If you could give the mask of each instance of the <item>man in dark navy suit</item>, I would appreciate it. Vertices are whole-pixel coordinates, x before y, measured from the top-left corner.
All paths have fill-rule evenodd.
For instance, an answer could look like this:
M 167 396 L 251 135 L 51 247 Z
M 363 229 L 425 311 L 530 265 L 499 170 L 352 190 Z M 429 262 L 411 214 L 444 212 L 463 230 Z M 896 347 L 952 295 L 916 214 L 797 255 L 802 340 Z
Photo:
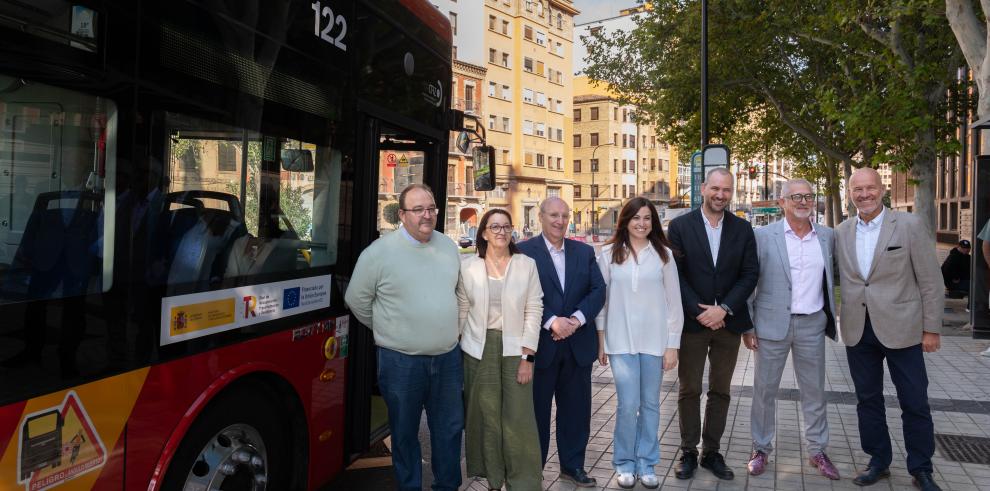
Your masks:
M 596 262 L 594 249 L 589 245 L 564 238 L 570 216 L 568 206 L 561 198 L 547 198 L 540 206 L 539 218 L 542 225 L 542 234 L 519 244 L 519 250 L 536 261 L 544 297 L 543 322 L 534 370 L 534 402 L 543 462 L 547 460 L 550 437 L 551 403 L 556 398 L 557 412 L 557 445 L 561 478 L 581 487 L 596 487 L 596 480 L 584 471 L 585 452 L 590 433 L 591 403 L 591 368 L 598 355 L 598 339 L 594 320 L 605 302 L 605 284 Z

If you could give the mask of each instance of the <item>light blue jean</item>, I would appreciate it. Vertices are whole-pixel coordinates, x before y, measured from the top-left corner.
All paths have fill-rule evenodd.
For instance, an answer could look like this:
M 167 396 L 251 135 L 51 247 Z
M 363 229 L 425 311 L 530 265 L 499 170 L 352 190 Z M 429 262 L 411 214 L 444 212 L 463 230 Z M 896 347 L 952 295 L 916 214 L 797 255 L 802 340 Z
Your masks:
M 655 473 L 654 466 L 659 463 L 659 422 L 660 388 L 663 374 L 662 365 L 663 357 L 644 354 L 620 354 L 608 356 L 616 388 L 618 403 L 614 433 L 613 452 L 613 466 L 617 473 L 633 473 L 640 476 Z

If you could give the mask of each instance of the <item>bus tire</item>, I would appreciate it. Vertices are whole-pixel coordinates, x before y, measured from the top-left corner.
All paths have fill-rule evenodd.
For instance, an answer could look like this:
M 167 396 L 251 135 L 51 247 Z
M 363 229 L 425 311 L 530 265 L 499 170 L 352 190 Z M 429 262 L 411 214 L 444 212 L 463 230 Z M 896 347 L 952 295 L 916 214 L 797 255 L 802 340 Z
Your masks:
M 290 438 L 292 434 L 288 417 L 279 411 L 280 406 L 274 398 L 274 394 L 262 383 L 248 387 L 244 384 L 232 387 L 219 394 L 204 410 L 189 428 L 171 461 L 163 480 L 162 491 L 181 491 L 188 489 L 226 489 L 255 491 L 291 489 Z

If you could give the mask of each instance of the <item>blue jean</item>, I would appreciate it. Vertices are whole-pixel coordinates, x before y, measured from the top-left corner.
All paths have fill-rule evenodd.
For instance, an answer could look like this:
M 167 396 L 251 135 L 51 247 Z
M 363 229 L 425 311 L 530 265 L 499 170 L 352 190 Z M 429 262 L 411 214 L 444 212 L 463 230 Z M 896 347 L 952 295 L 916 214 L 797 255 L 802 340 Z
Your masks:
M 645 354 L 617 354 L 608 356 L 616 388 L 618 403 L 614 433 L 613 466 L 618 473 L 633 473 L 640 476 L 654 474 L 654 467 L 659 461 L 659 442 L 658 438 L 659 424 L 660 389 L 663 374 L 662 365 L 662 357 Z
M 431 460 L 434 478 L 433 490 L 457 490 L 461 484 L 461 444 L 464 416 L 462 393 L 463 377 L 461 350 L 456 346 L 450 352 L 439 355 L 408 355 L 381 347 L 377 351 L 379 388 L 387 406 L 392 443 L 392 458 L 399 490 L 420 491 L 422 486 L 421 448 L 418 436 L 422 411 L 426 410 L 431 442 Z

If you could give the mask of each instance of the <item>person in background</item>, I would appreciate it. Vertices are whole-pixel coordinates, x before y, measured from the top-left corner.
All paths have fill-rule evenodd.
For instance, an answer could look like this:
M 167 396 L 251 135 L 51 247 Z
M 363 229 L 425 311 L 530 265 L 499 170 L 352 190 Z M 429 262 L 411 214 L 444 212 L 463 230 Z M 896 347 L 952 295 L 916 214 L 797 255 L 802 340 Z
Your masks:
M 829 439 L 825 382 L 825 360 L 826 336 L 835 339 L 836 334 L 833 286 L 833 230 L 811 222 L 815 197 L 810 183 L 803 179 L 793 179 L 784 183 L 778 204 L 784 211 L 784 220 L 756 229 L 755 233 L 760 269 L 759 283 L 751 300 L 754 329 L 743 334 L 743 341 L 747 348 L 755 351 L 751 431 L 753 438 L 753 451 L 748 466 L 750 475 L 759 476 L 766 470 L 776 433 L 776 400 L 781 379 L 789 354 L 793 357 L 793 368 L 800 392 L 809 461 L 824 476 L 833 480 L 839 479 L 838 471 L 825 452 Z
M 482 216 L 476 238 L 477 255 L 463 260 L 457 291 L 464 368 L 466 415 L 465 441 L 467 475 L 486 478 L 491 489 L 528 490 L 541 489 L 543 477 L 538 434 L 534 408 L 532 382 L 543 308 L 541 287 L 535 261 L 521 253 L 511 239 L 513 228 L 509 213 L 501 209 L 492 209 Z
M 678 479 L 692 478 L 699 463 L 697 446 L 700 439 L 702 444 L 700 464 L 720 479 L 729 480 L 735 477 L 719 451 L 729 409 L 731 382 L 739 350 L 741 333 L 753 328 L 747 302 L 757 283 L 759 271 L 754 233 L 750 223 L 728 212 L 727 208 L 733 196 L 733 175 L 723 167 L 710 170 L 702 187 L 703 207 L 671 220 L 668 233 L 674 250 L 681 252 L 676 258 L 685 322 L 679 353 L 679 410 L 682 457 L 674 472 Z M 700 401 L 706 360 L 710 361 L 709 386 L 703 427 L 700 411 Z
M 359 322 L 372 329 L 377 347 L 378 384 L 387 407 L 392 444 L 392 457 L 398 488 L 403 491 L 422 490 L 422 462 L 419 432 L 422 411 L 426 410 L 431 442 L 434 490 L 457 490 L 461 484 L 460 455 L 464 417 L 462 393 L 463 375 L 461 355 L 458 343 L 459 330 L 456 291 L 460 267 L 459 249 L 451 239 L 435 230 L 437 209 L 431 189 L 423 184 L 411 184 L 399 194 L 399 215 L 402 225 L 398 230 L 381 237 L 368 246 L 360 255 L 345 295 L 345 302 Z
M 661 227 L 656 209 L 650 201 L 641 196 L 629 200 L 621 209 L 614 236 L 606 242 L 597 260 L 606 284 L 606 303 L 596 320 L 599 339 L 599 361 L 602 366 L 611 365 L 618 399 L 613 444 L 613 467 L 618 474 L 617 481 L 620 487 L 628 489 L 635 487 L 637 477 L 644 487 L 652 489 L 660 486 L 654 468 L 659 462 L 659 447 L 660 389 L 664 371 L 673 370 L 677 365 L 683 319 L 679 281 L 673 253 Z
M 534 377 L 534 401 L 542 460 L 545 466 L 549 450 L 552 403 L 556 401 L 556 436 L 561 478 L 581 487 L 596 487 L 596 479 L 588 475 L 584 468 L 585 453 L 590 434 L 591 412 L 591 370 L 599 349 L 594 320 L 605 302 L 605 285 L 595 261 L 595 250 L 589 245 L 565 238 L 570 212 L 568 205 L 560 198 L 550 197 L 540 204 L 539 218 L 542 226 L 542 234 L 519 244 L 520 251 L 535 260 L 544 294 L 538 357 Z
M 963 239 L 958 242 L 957 246 L 952 248 L 941 266 L 941 270 L 945 286 L 949 293 L 959 296 L 968 296 L 970 289 L 971 247 L 970 241 Z
M 902 413 L 903 446 L 907 454 L 907 470 L 914 478 L 915 485 L 923 491 L 938 491 L 942 489 L 933 481 L 934 429 L 927 391 L 929 381 L 923 353 L 939 351 L 944 298 L 941 275 L 935 253 L 935 242 L 921 218 L 913 214 L 886 209 L 882 203 L 883 187 L 879 173 L 871 168 L 860 168 L 853 172 L 848 183 L 849 198 L 857 209 L 857 216 L 840 224 L 836 229 L 836 256 L 840 278 L 841 318 L 840 329 L 857 398 L 858 427 L 863 451 L 870 456 L 868 467 L 853 480 L 860 486 L 871 485 L 890 475 L 889 467 L 892 460 L 892 446 L 887 424 L 884 390 L 884 361 L 888 367 Z
M 990 266 L 990 221 L 989 219 L 980 232 L 977 237 L 982 242 L 981 249 L 985 264 Z M 980 354 L 990 357 L 990 347 L 989 347 Z M 990 272 L 985 276 L 990 283 Z M 990 284 L 988 284 L 988 290 L 990 290 Z M 990 302 L 990 298 L 988 298 L 988 302 Z

